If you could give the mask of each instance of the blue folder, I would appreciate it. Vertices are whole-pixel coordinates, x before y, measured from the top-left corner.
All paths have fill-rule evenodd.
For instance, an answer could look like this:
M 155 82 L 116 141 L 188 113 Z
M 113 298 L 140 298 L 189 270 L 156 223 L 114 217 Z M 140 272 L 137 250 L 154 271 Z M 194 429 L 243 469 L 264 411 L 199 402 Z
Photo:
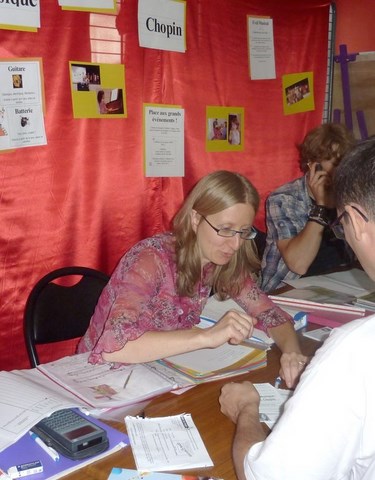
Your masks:
M 56 462 L 32 439 L 28 432 L 15 443 L 0 453 L 0 468 L 6 471 L 12 466 L 31 462 L 36 460 L 40 460 L 43 466 L 43 473 L 38 473 L 24 478 L 30 478 L 30 480 L 44 480 L 52 478 L 59 478 L 87 465 L 116 451 L 123 447 L 129 445 L 129 440 L 127 435 L 90 416 L 91 421 L 105 429 L 109 440 L 109 448 L 104 452 L 92 457 L 80 460 L 72 460 L 60 454 L 60 459 Z

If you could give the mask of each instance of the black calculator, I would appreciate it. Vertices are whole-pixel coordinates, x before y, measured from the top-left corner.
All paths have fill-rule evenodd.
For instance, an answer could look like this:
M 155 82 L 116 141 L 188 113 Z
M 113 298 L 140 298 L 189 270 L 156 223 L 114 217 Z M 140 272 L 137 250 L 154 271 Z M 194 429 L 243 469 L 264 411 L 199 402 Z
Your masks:
M 65 456 L 72 459 L 82 459 L 96 455 L 108 449 L 109 443 L 106 431 L 73 409 L 63 409 L 55 412 L 42 420 L 34 426 L 31 430 L 41 438 L 46 444 Z

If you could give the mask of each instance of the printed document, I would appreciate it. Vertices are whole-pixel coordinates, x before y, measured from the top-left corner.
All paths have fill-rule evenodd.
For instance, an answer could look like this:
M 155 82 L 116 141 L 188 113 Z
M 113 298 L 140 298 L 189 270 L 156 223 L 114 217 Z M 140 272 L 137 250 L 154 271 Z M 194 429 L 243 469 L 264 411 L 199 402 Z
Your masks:
M 259 417 L 260 421 L 266 423 L 269 428 L 272 428 L 282 413 L 285 402 L 289 399 L 293 392 L 290 390 L 278 389 L 268 383 L 253 384 L 260 396 Z
M 126 416 L 125 422 L 131 446 L 138 471 L 164 471 L 203 468 L 213 466 L 213 463 L 208 453 L 198 430 L 196 427 L 190 414 L 181 414 L 176 416 L 153 418 L 145 418 Z
M 146 364 L 122 365 L 118 368 L 111 368 L 109 364 L 94 365 L 87 362 L 88 352 L 63 358 L 37 367 L 39 371 L 65 389 L 84 401 L 91 407 L 104 409 L 121 407 L 139 402 L 156 395 L 171 390 L 176 387 L 174 380 L 162 376 L 154 369 L 148 368 Z
M 134 366 L 124 365 L 117 369 L 111 369 L 108 364 L 100 365 L 92 365 L 87 362 L 88 353 L 70 356 L 30 369 L 0 372 L 0 452 L 17 440 L 39 421 L 54 412 L 63 408 L 78 407 L 91 411 L 99 409 L 99 413 L 114 408 L 129 406 L 143 401 L 161 393 L 172 390 L 175 386 L 175 374 L 169 378 L 166 373 L 159 374 L 156 368 L 149 367 L 144 364 L 139 364 Z

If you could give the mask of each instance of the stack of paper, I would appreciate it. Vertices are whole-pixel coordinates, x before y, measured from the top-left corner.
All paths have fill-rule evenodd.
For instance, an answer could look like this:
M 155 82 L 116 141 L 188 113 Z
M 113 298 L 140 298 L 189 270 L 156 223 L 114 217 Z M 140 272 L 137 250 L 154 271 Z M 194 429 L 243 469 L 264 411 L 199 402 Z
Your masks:
M 201 321 L 197 326 L 201 328 L 206 328 L 212 326 L 212 324 L 218 321 L 224 314 L 230 310 L 237 310 L 241 312 L 245 311 L 232 299 L 221 301 L 217 300 L 215 296 L 211 296 L 208 300 L 201 315 Z M 267 333 L 260 329 L 255 327 L 253 331 L 253 335 L 248 339 L 244 340 L 247 344 L 257 349 L 268 349 L 275 341 L 267 335 Z M 294 319 L 294 327 L 297 332 L 299 330 L 307 325 L 307 316 L 299 309 L 289 305 L 282 305 L 281 308 Z
M 153 418 L 149 418 L 133 417 L 129 416 L 125 417 L 125 422 L 133 454 L 138 471 L 148 472 L 153 471 L 167 471 L 211 467 L 213 463 L 207 451 L 199 432 L 196 427 L 190 414 L 181 414 L 176 416 Z
M 375 311 L 375 292 L 373 292 L 356 298 L 356 300 L 354 304 L 367 310 Z
M 69 356 L 37 367 L 38 371 L 53 382 L 83 401 L 90 407 L 97 409 L 109 409 L 131 405 L 153 397 L 177 387 L 173 379 L 162 376 L 154 369 L 149 368 L 147 364 L 122 365 L 114 369 L 108 364 L 93 365 L 88 362 L 88 352 L 77 355 Z
M 357 297 L 375 291 L 375 282 L 371 280 L 365 271 L 354 267 L 353 269 L 326 274 L 299 278 L 294 280 L 289 280 L 285 282 L 295 288 L 302 288 L 316 286 L 325 288 L 350 295 L 354 295 Z
M 306 301 L 321 304 L 341 305 L 350 304 L 357 298 L 352 294 L 348 294 L 323 287 L 315 286 L 308 286 L 310 287 L 297 288 L 281 293 L 275 297 L 278 299 L 282 299 L 286 298 L 293 299 L 296 303 L 298 302 L 302 303 Z
M 311 287 L 298 288 L 270 297 L 275 303 L 281 307 L 286 306 L 291 306 L 299 309 L 307 314 L 308 322 L 325 326 L 336 327 L 353 320 L 363 317 L 366 313 L 365 309 L 345 302 L 352 301 L 354 297 L 344 293 L 316 286 L 309 286 Z
M 253 348 L 247 344 L 237 345 L 225 344 L 221 346 L 213 349 L 202 349 L 184 354 L 175 355 L 161 360 L 160 362 L 184 375 L 195 383 L 207 382 L 208 381 L 237 375 L 266 366 L 267 358 L 266 351 Z

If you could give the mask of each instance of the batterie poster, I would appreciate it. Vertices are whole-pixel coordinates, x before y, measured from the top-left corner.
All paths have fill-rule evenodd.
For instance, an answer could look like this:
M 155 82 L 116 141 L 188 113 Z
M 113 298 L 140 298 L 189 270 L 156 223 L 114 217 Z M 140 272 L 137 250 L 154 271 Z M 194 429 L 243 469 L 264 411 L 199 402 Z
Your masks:
M 73 114 L 74 118 L 127 118 L 125 76 L 125 69 L 123 64 L 101 64 L 69 61 Z
M 242 151 L 244 148 L 244 133 L 245 129 L 244 118 L 244 108 L 240 107 L 222 107 L 208 106 L 206 109 L 206 151 L 211 152 L 238 151 Z
M 0 150 L 6 150 L 23 147 L 44 145 L 47 144 L 44 121 L 44 104 L 43 72 L 41 59 L 8 59 L 4 60 L 0 59 Z
M 284 75 L 282 77 L 282 93 L 284 114 L 287 115 L 315 110 L 313 77 L 313 72 L 303 72 L 299 73 Z

